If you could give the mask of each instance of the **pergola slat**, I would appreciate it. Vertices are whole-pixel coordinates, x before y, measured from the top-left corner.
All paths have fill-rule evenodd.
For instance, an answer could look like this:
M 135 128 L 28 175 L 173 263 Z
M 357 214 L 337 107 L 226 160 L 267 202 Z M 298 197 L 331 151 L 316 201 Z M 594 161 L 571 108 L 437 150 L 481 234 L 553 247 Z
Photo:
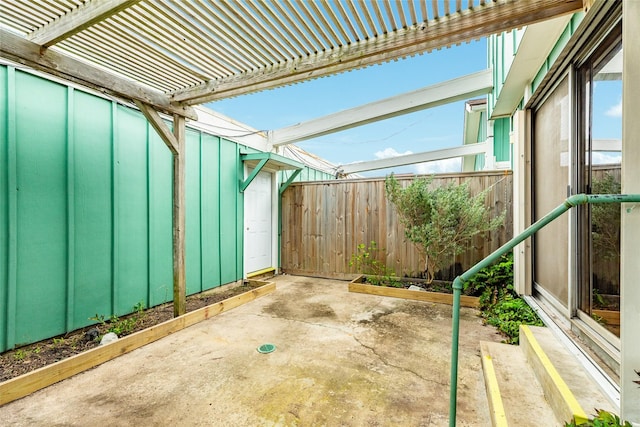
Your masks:
M 282 16 L 287 25 L 291 27 L 291 31 L 298 35 L 298 36 L 303 42 L 304 50 L 307 55 L 316 52 L 316 48 L 313 41 L 310 40 L 306 33 L 301 30 L 299 26 L 295 24 L 293 17 L 277 2 L 275 2 L 270 5 Z
M 360 15 L 356 9 L 355 6 L 356 2 L 347 2 L 347 4 L 356 21 L 364 39 L 368 39 L 372 37 L 372 35 L 367 29 Z
M 473 40 L 485 35 L 523 26 L 563 13 L 568 13 L 581 8 L 581 1 L 557 1 L 549 9 L 541 8 L 539 3 L 522 2 L 512 3 L 490 3 L 483 7 L 476 8 L 472 14 L 454 14 L 429 21 L 429 27 L 413 27 L 403 30 L 397 30 L 374 43 L 366 46 L 358 45 L 342 46 L 339 56 L 330 51 L 290 62 L 266 71 L 212 81 L 195 88 L 173 94 L 174 101 L 195 104 L 288 84 L 367 66 L 429 51 L 433 49 Z
M 35 40 L 41 45 L 110 71 L 113 75 L 122 76 L 165 93 L 175 105 L 186 101 L 190 105 L 294 83 L 304 80 L 342 72 L 454 45 L 564 14 L 582 10 L 582 0 L 497 1 L 475 0 L 380 0 L 323 0 L 310 2 L 295 0 L 261 0 L 257 2 L 242 0 L 214 1 L 140 0 L 4 0 L 0 26 L 20 37 Z
M 92 2 L 86 3 L 47 25 L 31 33 L 28 38 L 35 43 L 48 47 L 77 33 L 119 12 L 132 6 L 141 0 L 106 0 L 101 2 Z
M 381 29 L 381 34 L 385 34 L 389 32 L 389 29 L 386 23 L 379 5 L 379 2 L 372 2 L 372 7 L 374 11 L 375 16 L 379 25 Z

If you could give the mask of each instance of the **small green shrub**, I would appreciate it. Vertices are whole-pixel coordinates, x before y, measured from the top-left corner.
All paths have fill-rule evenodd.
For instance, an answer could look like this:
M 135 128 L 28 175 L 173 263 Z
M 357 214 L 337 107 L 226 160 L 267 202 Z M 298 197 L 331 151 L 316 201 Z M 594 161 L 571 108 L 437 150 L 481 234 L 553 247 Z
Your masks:
M 509 338 L 505 341 L 511 344 L 517 344 L 519 340 L 519 329 L 521 324 L 543 326 L 542 322 L 532 308 L 515 293 L 513 282 L 513 257 L 511 253 L 502 257 L 500 261 L 482 270 L 464 284 L 466 293 L 473 295 L 480 295 L 480 309 L 487 324 L 494 326 Z
M 604 410 L 596 410 L 597 414 L 594 418 L 590 418 L 586 423 L 578 424 L 582 427 L 632 427 L 631 423 L 627 421 L 622 421 L 619 416 L 616 415 Z M 577 427 L 578 425 L 574 420 L 570 422 L 565 423 L 565 427 Z
M 358 273 L 368 275 L 367 282 L 373 285 L 380 286 L 403 287 L 402 283 L 394 279 L 395 273 L 392 269 L 387 267 L 385 263 L 378 260 L 382 255 L 378 255 L 386 250 L 378 247 L 376 241 L 371 241 L 368 246 L 362 243 L 357 246 L 356 253 L 352 254 L 349 266 L 355 267 Z
M 405 228 L 405 237 L 418 246 L 425 259 L 425 270 L 428 283 L 432 282 L 436 273 L 454 262 L 455 257 L 465 252 L 472 243 L 475 237 L 495 229 L 503 225 L 506 210 L 492 220 L 489 209 L 485 205 L 485 199 L 490 189 L 488 189 L 472 197 L 468 183 L 457 185 L 452 184 L 436 187 L 432 185 L 433 179 L 418 178 L 404 188 L 392 174 L 385 179 L 385 189 L 388 200 L 394 205 L 399 215 L 399 219 Z
M 521 298 L 512 296 L 510 293 L 499 293 L 498 299 L 496 303 L 488 306 L 483 312 L 483 316 L 488 324 L 496 327 L 509 337 L 506 341 L 511 344 L 518 344 L 519 340 L 519 329 L 521 324 L 543 326 L 543 324 L 533 309 Z
M 489 290 L 494 294 L 501 290 L 511 293 L 514 297 L 516 295 L 513 284 L 513 255 L 510 253 L 502 256 L 498 262 L 488 267 L 481 270 L 464 284 L 465 293 L 469 295 L 480 296 L 484 294 Z

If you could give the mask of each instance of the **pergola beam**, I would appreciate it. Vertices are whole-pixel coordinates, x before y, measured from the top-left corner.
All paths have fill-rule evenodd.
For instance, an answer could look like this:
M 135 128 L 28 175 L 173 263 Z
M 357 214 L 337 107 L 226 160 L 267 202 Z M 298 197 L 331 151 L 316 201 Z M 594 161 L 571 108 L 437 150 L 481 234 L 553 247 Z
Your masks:
M 285 145 L 340 131 L 370 123 L 449 103 L 467 99 L 489 93 L 493 89 L 492 78 L 492 71 L 488 69 L 483 71 L 443 82 L 410 92 L 398 95 L 301 123 L 269 132 L 269 142 L 275 146 Z
M 390 33 L 376 43 L 366 46 L 366 42 L 358 42 L 319 54 L 298 58 L 269 68 L 209 81 L 197 86 L 174 93 L 172 99 L 176 102 L 184 102 L 190 105 L 208 102 L 308 80 L 402 58 L 430 51 L 434 49 L 466 42 L 490 35 L 581 10 L 583 6 L 582 0 L 550 0 L 544 2 L 524 1 L 492 2 L 415 26 Z
M 94 1 L 83 4 L 68 14 L 33 32 L 27 38 L 31 41 L 44 47 L 49 47 L 117 13 L 141 1 L 142 0 L 103 0 L 98 2 Z
M 144 87 L 134 82 L 107 72 L 77 60 L 51 49 L 43 49 L 37 44 L 5 30 L 0 29 L 0 56 L 35 69 L 99 91 L 130 100 L 143 102 L 160 111 L 185 117 L 197 121 L 197 115 L 193 107 L 171 103 L 166 95 L 160 91 Z
M 174 155 L 179 154 L 179 143 L 175 136 L 157 112 L 151 107 L 137 100 L 134 102 L 167 146 Z
M 457 147 L 399 156 L 388 158 L 349 164 L 341 166 L 339 172 L 345 174 L 356 173 L 373 170 L 383 169 L 420 163 L 458 157 L 481 154 L 486 152 L 487 147 L 487 143 L 476 143 Z

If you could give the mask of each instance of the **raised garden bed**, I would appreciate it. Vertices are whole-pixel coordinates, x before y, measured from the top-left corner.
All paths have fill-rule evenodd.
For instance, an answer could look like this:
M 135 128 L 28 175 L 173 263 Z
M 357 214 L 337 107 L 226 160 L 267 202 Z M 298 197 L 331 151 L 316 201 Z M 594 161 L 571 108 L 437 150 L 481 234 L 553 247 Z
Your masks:
M 412 284 L 426 286 L 425 281 L 405 278 L 393 278 L 394 281 L 401 282 L 407 287 L 395 287 L 366 284 L 367 275 L 361 275 L 349 283 L 348 292 L 353 292 L 392 297 L 452 305 L 454 296 L 450 293 L 440 292 L 435 292 L 427 290 L 413 290 L 407 288 Z M 461 306 L 475 308 L 479 308 L 479 298 L 477 297 L 462 295 L 460 301 Z
M 133 333 L 108 344 L 95 347 L 62 360 L 0 383 L 0 405 L 13 401 L 103 363 L 190 326 L 251 301 L 276 290 L 275 282 L 263 282 L 252 280 L 252 289 L 223 300 L 189 312 L 182 316 L 165 321 L 138 332 Z

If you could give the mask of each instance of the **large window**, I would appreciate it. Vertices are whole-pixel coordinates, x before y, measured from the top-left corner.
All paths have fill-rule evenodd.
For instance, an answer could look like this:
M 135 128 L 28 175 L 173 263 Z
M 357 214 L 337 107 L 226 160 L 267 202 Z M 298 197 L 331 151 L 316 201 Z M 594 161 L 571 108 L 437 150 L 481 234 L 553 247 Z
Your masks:
M 622 85 L 622 43 L 619 25 L 577 70 L 578 133 L 576 154 L 578 192 L 591 194 L 620 194 L 621 183 Z M 603 205 L 592 205 L 581 207 L 578 217 L 578 309 L 614 335 L 620 335 L 620 204 Z

